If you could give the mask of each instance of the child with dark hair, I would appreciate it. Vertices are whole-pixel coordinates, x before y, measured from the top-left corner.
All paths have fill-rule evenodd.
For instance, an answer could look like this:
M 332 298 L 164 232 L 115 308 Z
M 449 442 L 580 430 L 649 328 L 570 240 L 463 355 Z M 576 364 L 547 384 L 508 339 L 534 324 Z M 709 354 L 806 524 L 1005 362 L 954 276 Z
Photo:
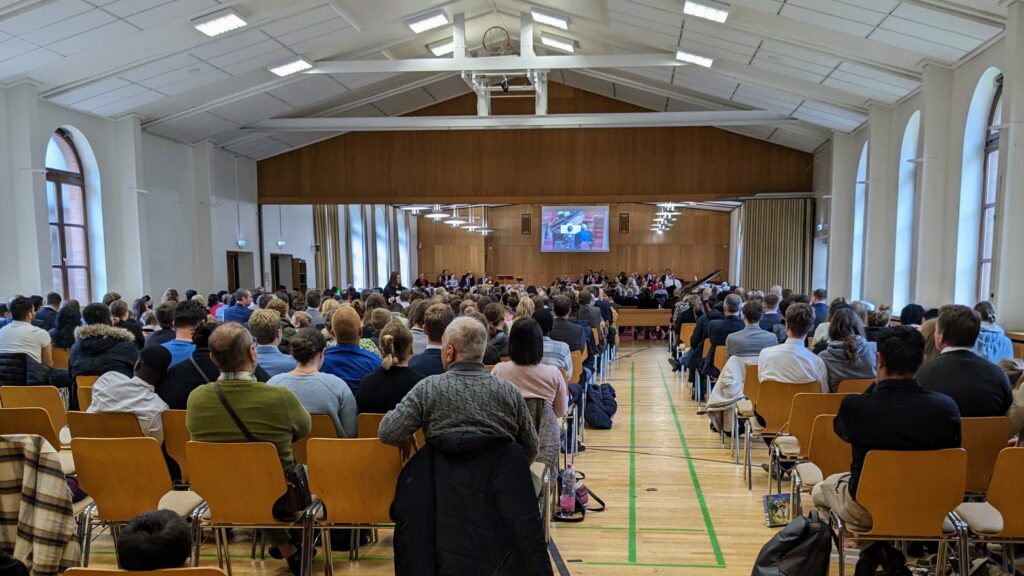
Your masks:
M 117 541 L 117 555 L 122 569 L 132 571 L 147 571 L 187 567 L 191 564 L 192 537 L 189 527 L 182 517 L 170 510 L 156 510 L 143 513 L 132 519 L 121 531 Z

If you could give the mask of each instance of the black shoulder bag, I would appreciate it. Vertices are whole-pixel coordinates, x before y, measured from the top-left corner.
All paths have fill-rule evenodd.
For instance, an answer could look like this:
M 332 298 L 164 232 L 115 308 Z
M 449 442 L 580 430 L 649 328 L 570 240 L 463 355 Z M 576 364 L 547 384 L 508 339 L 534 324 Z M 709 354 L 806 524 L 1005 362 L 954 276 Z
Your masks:
M 284 468 L 284 476 L 287 487 L 286 492 L 275 503 L 272 510 L 274 518 L 283 522 L 294 522 L 298 520 L 306 509 L 312 504 L 312 500 L 305 468 L 302 464 L 294 463 Z M 261 442 L 248 429 L 241 420 L 230 404 L 219 382 L 214 382 L 214 388 L 218 398 L 230 417 L 249 442 Z

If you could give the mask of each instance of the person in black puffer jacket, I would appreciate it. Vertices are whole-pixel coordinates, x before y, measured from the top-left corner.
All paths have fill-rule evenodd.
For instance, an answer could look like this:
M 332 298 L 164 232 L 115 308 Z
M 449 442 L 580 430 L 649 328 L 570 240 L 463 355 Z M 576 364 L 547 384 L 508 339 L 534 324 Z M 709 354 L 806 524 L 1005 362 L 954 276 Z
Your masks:
M 139 354 L 134 335 L 127 330 L 112 326 L 109 308 L 102 303 L 94 303 L 84 307 L 83 316 L 87 324 L 76 330 L 76 341 L 70 352 L 69 369 L 72 377 L 94 375 L 101 375 L 110 371 L 115 371 L 131 377 Z

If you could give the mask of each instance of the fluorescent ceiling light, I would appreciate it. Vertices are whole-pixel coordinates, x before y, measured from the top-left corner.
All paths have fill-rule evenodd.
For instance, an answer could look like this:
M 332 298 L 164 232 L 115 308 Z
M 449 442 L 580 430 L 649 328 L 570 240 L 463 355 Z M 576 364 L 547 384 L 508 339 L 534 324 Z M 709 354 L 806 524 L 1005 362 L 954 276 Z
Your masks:
M 686 0 L 684 7 L 684 14 L 693 16 L 709 20 L 720 23 L 724 23 L 729 15 L 729 5 L 711 0 L 701 0 L 697 1 L 691 0 Z
M 283 77 L 312 68 L 313 66 L 309 61 L 303 58 L 299 58 L 299 59 L 277 66 L 268 69 L 277 76 Z
M 246 26 L 248 24 L 238 11 L 233 8 L 227 8 L 192 20 L 192 26 L 207 36 L 212 37 Z
M 709 69 L 713 63 L 713 58 L 702 56 L 686 52 L 679 50 L 681 51 L 677 51 L 676 59 L 686 63 L 698 65 Z
M 549 34 L 542 32 L 540 36 L 542 45 L 568 53 L 574 53 L 576 44 L 575 40 Z
M 450 37 L 439 41 L 428 44 L 427 47 L 436 57 L 441 57 L 454 52 L 454 39 Z
M 417 34 L 448 24 L 449 22 L 447 15 L 443 10 L 439 10 L 421 16 L 407 22 L 408 27 Z
M 531 13 L 533 20 L 538 23 L 543 24 L 564 30 L 568 30 L 569 24 L 569 18 L 566 16 L 542 10 L 536 8 L 532 8 Z

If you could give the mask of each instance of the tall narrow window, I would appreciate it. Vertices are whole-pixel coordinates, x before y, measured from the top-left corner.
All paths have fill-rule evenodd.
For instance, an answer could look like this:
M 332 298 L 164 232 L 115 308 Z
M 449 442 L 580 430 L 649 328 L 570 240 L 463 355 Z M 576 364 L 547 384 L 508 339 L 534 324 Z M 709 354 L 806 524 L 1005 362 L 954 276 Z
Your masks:
M 389 228 L 387 220 L 385 205 L 374 205 L 374 212 L 375 234 L 376 247 L 375 245 L 376 263 L 375 269 L 377 280 L 377 286 L 384 287 L 387 283 L 390 274 L 389 263 L 390 259 L 389 240 Z
M 367 286 L 364 244 L 363 210 L 361 205 L 349 205 L 347 208 L 349 213 L 350 246 L 352 273 L 352 284 L 357 289 L 362 289 Z
M 899 183 L 897 199 L 894 269 L 893 309 L 899 310 L 911 301 L 911 283 L 914 246 L 914 216 L 916 200 L 920 127 L 920 111 L 916 111 L 908 121 L 903 137 L 901 148 L 899 170 Z
M 414 279 L 411 275 L 409 240 L 409 232 L 408 228 L 409 216 L 404 210 L 397 210 L 397 223 L 398 251 L 400 264 L 399 269 L 402 280 L 407 286 L 411 286 Z
M 980 227 L 980 246 L 977 291 L 978 299 L 988 299 L 993 296 L 991 288 L 996 216 L 996 206 L 1000 183 L 999 175 L 1000 153 L 1000 126 L 1002 118 L 1002 76 L 997 79 L 997 85 L 986 130 L 984 175 Z
M 868 187 L 867 165 L 868 159 L 868 146 L 866 142 L 861 153 L 856 177 L 853 218 L 852 261 L 851 292 L 849 297 L 853 300 L 860 300 L 862 291 L 865 239 L 865 223 Z
M 63 130 L 59 130 L 50 137 L 45 157 L 48 218 L 51 246 L 51 259 L 53 290 L 70 299 L 75 299 L 85 303 L 91 302 L 91 286 L 85 189 L 80 159 L 69 134 Z

